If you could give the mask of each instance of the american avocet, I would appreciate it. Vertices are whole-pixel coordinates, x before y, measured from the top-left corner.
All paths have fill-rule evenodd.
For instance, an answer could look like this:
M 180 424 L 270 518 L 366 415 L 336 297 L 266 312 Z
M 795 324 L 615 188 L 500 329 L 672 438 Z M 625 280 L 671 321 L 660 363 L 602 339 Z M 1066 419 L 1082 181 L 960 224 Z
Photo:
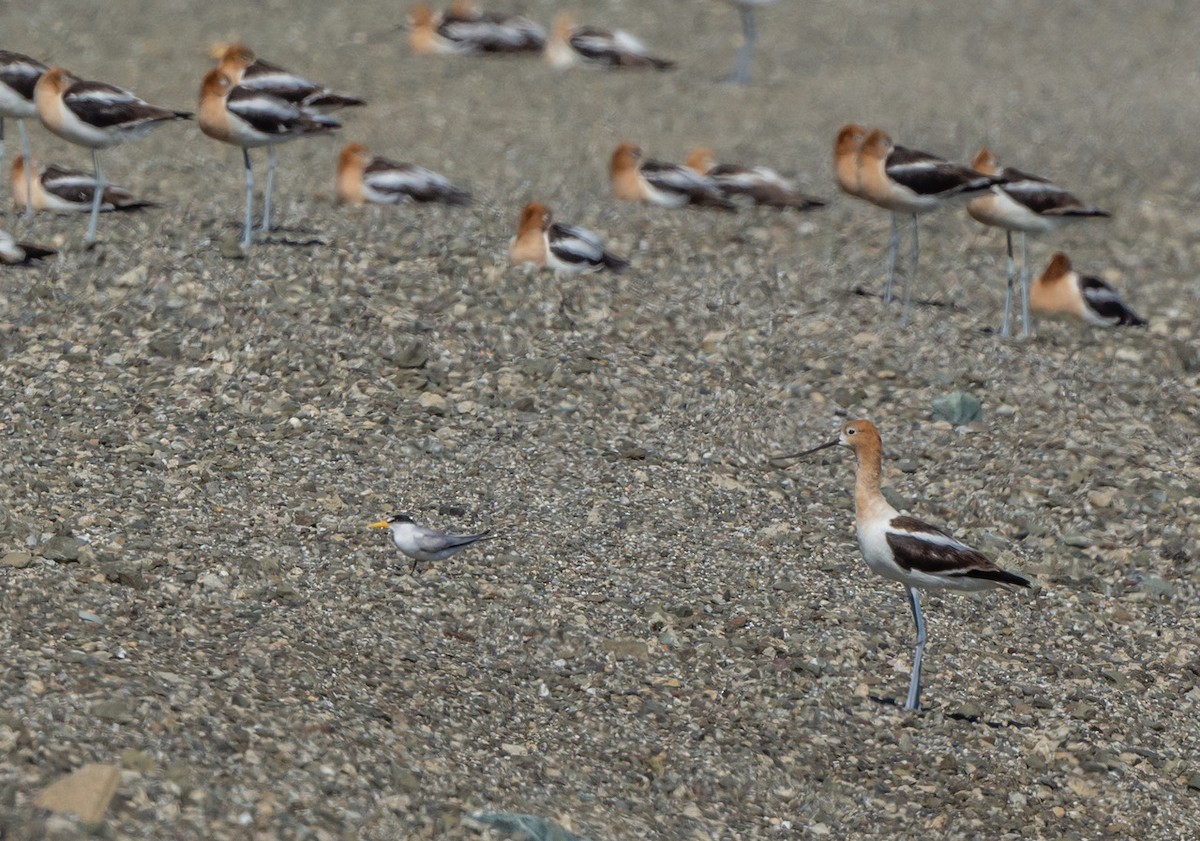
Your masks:
M 482 11 L 474 0 L 455 0 L 443 15 L 439 31 L 445 37 L 456 42 L 474 46 L 473 52 L 494 53 L 538 52 L 545 48 L 546 31 L 527 17 Z
M 410 202 L 442 202 L 455 205 L 465 205 L 471 203 L 471 194 L 441 175 L 426 168 L 406 163 L 399 163 L 380 157 L 372 157 L 364 144 L 353 142 L 346 145 L 339 155 L 337 177 L 337 198 L 342 203 L 360 205 L 365 203 L 382 204 L 396 204 Z
M 246 179 L 246 201 L 242 247 L 250 246 L 252 227 L 253 179 L 249 148 L 270 146 L 301 137 L 327 132 L 340 127 L 339 123 L 321 113 L 305 109 L 271 94 L 232 84 L 230 77 L 215 67 L 205 77 L 201 87 L 199 103 L 199 125 L 204 134 L 216 139 L 242 148 Z
M 859 188 L 861 197 L 891 212 L 892 218 L 889 246 L 889 273 L 884 295 L 885 302 L 891 302 L 899 240 L 898 214 L 903 213 L 911 216 L 912 248 L 909 277 L 906 285 L 901 323 L 907 323 L 908 312 L 919 261 L 919 248 L 917 216 L 938 209 L 950 198 L 968 198 L 991 187 L 997 180 L 931 154 L 894 145 L 888 134 L 876 128 L 868 134 L 859 153 Z
M 544 29 L 526 17 L 482 12 L 472 0 L 456 0 L 444 15 L 425 4 L 419 4 L 410 8 L 406 18 L 409 44 L 413 53 L 423 55 L 534 52 L 541 51 L 546 45 L 546 34 Z
M 855 495 L 857 538 L 864 558 L 869 568 L 883 577 L 900 582 L 905 588 L 913 616 L 917 635 L 911 678 L 905 710 L 919 710 L 922 659 L 927 635 L 916 589 L 947 589 L 971 591 L 997 587 L 1012 591 L 1032 586 L 1029 579 L 1001 568 L 977 551 L 965 545 L 946 531 L 911 517 L 903 516 L 887 502 L 881 491 L 881 440 L 877 428 L 868 420 L 853 420 L 843 425 L 837 438 L 814 448 L 785 458 L 805 456 L 839 444 L 853 449 L 857 460 Z
M 0 264 L 11 266 L 28 266 L 36 261 L 55 256 L 57 252 L 53 249 L 22 242 L 18 242 L 7 232 L 0 230 Z
M 418 562 L 432 563 L 444 560 L 473 544 L 494 537 L 489 531 L 467 535 L 458 535 L 446 533 L 416 524 L 408 514 L 395 514 L 387 519 L 370 524 L 371 529 L 385 528 L 389 529 L 393 543 L 404 554 L 413 559 L 413 564 L 410 572 L 415 573 Z
M 99 151 L 128 140 L 140 139 L 162 123 L 191 118 L 191 113 L 151 105 L 127 90 L 107 83 L 83 80 L 61 67 L 51 67 L 44 72 L 35 87 L 35 99 L 40 119 L 50 131 L 71 142 L 92 149 L 96 188 L 93 194 L 93 205 L 85 242 L 89 246 L 95 243 L 98 217 L 102 200 L 104 183 Z
M 750 71 L 754 50 L 757 40 L 757 27 L 755 12 L 757 8 L 775 3 L 777 0 L 729 0 L 738 10 L 741 20 L 744 38 L 742 46 L 739 50 L 733 67 L 726 81 L 733 84 L 748 84 L 750 77 Z
M 695 147 L 685 160 L 687 166 L 697 172 L 713 179 L 725 195 L 732 199 L 742 196 L 756 204 L 781 209 L 809 210 L 825 206 L 825 201 L 801 193 L 793 183 L 772 169 L 763 166 L 747 167 L 734 164 L 717 163 L 713 151 L 706 147 Z
M 37 116 L 37 107 L 33 97 L 37 82 L 47 68 L 44 64 L 28 56 L 15 52 L 0 50 L 0 163 L 4 156 L 4 118 L 16 119 L 21 140 L 22 156 L 31 157 L 24 120 Z M 32 216 L 33 208 L 26 206 L 26 217 Z M 27 181 L 25 193 L 29 193 L 29 185 Z
M 92 173 L 64 169 L 53 165 L 43 165 L 34 160 L 27 165 L 23 155 L 13 160 L 10 175 L 15 205 L 31 210 L 65 213 L 90 212 L 98 182 Z M 99 212 L 130 211 L 156 206 L 153 202 L 138 199 L 125 188 L 105 183 Z
M 327 113 L 345 107 L 362 106 L 367 103 L 361 98 L 335 91 L 258 57 L 252 49 L 240 42 L 223 48 L 219 56 L 219 68 L 236 86 L 275 96 L 308 111 Z M 264 195 L 262 231 L 270 231 L 273 202 L 273 187 L 277 161 L 277 151 L 274 144 L 269 144 L 267 181 Z
M 716 181 L 685 166 L 643 158 L 642 150 L 630 142 L 621 142 L 614 151 L 610 164 L 610 179 L 613 196 L 618 200 L 643 202 L 670 208 L 678 208 L 689 204 L 733 211 L 737 208 L 722 192 Z
M 862 198 L 859 176 L 859 168 L 858 157 L 867 134 L 867 129 L 860 125 L 851 123 L 844 126 L 839 130 L 834 146 L 834 171 L 838 186 L 844 193 L 857 198 Z
M 1123 302 L 1116 290 L 1101 279 L 1093 276 L 1084 276 L 1074 271 L 1067 256 L 1061 252 L 1054 254 L 1046 268 L 1034 283 L 1030 291 L 1030 303 L 1033 310 L 1050 315 L 1069 315 L 1096 326 L 1145 326 L 1147 322 Z
M 666 70 L 674 67 L 674 62 L 653 56 L 643 42 L 627 32 L 579 25 L 577 17 L 573 12 L 560 12 L 554 21 L 545 52 L 546 59 L 553 67 L 564 68 L 583 63 L 588 63 L 610 68 L 648 68 L 658 70 Z
M 268 93 L 302 107 L 327 113 L 340 108 L 366 105 L 366 101 L 360 97 L 338 92 L 258 57 L 252 49 L 242 42 L 221 47 L 215 57 L 219 59 L 219 68 L 237 85 Z
M 1085 203 L 1069 192 L 1043 179 L 1009 167 L 1001 168 L 996 157 L 988 148 L 984 148 L 974 157 L 972 168 L 985 175 L 1002 178 L 1004 183 L 994 185 L 990 193 L 973 199 L 967 205 L 968 213 L 979 222 L 1006 230 L 1008 266 L 1008 280 L 1001 337 L 1010 336 L 1010 315 L 1015 273 L 1013 250 L 1013 231 L 1020 232 L 1023 335 L 1029 335 L 1029 269 L 1027 259 L 1027 235 L 1049 233 L 1069 221 L 1093 218 L 1108 218 L 1110 214 L 1094 206 Z
M 441 14 L 428 5 L 418 4 L 409 9 L 406 19 L 410 49 L 414 54 L 427 55 L 469 54 L 477 51 L 471 43 L 457 41 L 448 37 L 442 30 L 444 22 Z
M 623 273 L 630 265 L 628 260 L 606 249 L 600 237 L 590 230 L 554 222 L 549 208 L 541 202 L 531 202 L 523 208 L 519 220 L 517 233 L 510 243 L 509 254 L 511 262 L 518 266 L 529 264 L 539 267 L 548 266 L 557 275 L 572 275 L 606 269 L 618 274 Z

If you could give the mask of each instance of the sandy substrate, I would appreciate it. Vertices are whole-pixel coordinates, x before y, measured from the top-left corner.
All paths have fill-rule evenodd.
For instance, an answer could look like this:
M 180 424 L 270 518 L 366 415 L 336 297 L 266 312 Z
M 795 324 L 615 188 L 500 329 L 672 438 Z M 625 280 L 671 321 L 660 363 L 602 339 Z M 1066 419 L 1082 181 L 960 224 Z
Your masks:
M 337 137 L 282 148 L 278 232 L 240 261 L 225 257 L 239 233 L 243 184 L 239 153 L 178 125 L 105 155 L 109 176 L 163 207 L 101 220 L 101 248 L 80 249 L 86 218 L 3 219 L 7 230 L 63 249 L 46 267 L 0 274 L 0 838 L 478 838 L 460 819 L 480 808 L 543 815 L 589 838 L 742 839 L 779 837 L 1190 838 L 1200 834 L 1200 589 L 1200 355 L 1196 340 L 1200 246 L 1198 9 L 1187 3 L 787 3 L 764 11 L 756 83 L 745 91 L 717 85 L 740 41 L 734 12 L 708 0 L 585 3 L 587 19 L 626 27 L 681 64 L 673 74 L 553 73 L 536 60 L 412 58 L 395 4 L 290 2 L 70 4 L 11 0 L 0 6 L 1 44 L 131 88 L 155 103 L 192 108 L 212 41 L 245 38 L 265 57 L 368 99 Z M 997 339 L 1004 270 L 1003 238 L 954 210 L 922 220 L 920 305 L 904 331 L 877 297 L 886 259 L 886 215 L 835 194 L 829 163 L 833 133 L 849 119 L 887 127 L 899 142 L 962 160 L 987 143 L 1005 163 L 1050 177 L 1115 215 L 1032 246 L 1038 269 L 1058 247 L 1117 286 L 1152 326 L 1116 333 L 1046 322 L 1029 342 Z M 902 713 L 913 633 L 901 589 L 866 571 L 852 536 L 852 457 L 835 450 L 781 472 L 766 456 L 819 444 L 847 416 L 870 416 L 883 430 L 889 494 L 1039 583 L 1033 595 L 929 596 L 925 713 Z M 832 205 L 816 214 L 669 212 L 609 201 L 606 156 L 622 138 L 674 160 L 702 141 L 724 158 L 787 170 Z M 598 232 L 634 262 L 630 273 L 563 282 L 509 268 L 503 255 L 521 204 L 536 197 Z M 338 208 L 332 201 L 335 154 L 351 138 L 472 186 L 473 208 Z M 370 522 L 399 509 L 447 530 L 496 529 L 497 539 L 416 575 Z M 44 786 L 88 762 L 119 765 L 122 778 L 102 826 L 81 826 L 33 806 Z M 980 398 L 984 418 L 962 429 L 932 419 L 932 399 L 955 390 Z M 89 156 L 34 128 L 35 155 L 86 168 Z M 554 4 L 532 0 L 516 7 L 549 24 Z

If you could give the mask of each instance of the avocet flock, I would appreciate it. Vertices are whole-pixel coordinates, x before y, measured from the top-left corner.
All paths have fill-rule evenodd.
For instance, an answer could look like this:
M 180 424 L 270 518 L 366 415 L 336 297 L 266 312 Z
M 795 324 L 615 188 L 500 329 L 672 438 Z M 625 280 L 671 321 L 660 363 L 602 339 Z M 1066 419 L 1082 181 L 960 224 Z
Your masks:
M 1106 218 L 1109 214 L 1048 181 L 999 164 L 993 152 L 983 148 L 969 166 L 896 144 L 885 130 L 850 123 L 837 133 L 833 146 L 833 173 L 840 191 L 889 212 L 892 219 L 883 302 L 892 302 L 900 241 L 900 216 L 908 216 L 912 240 L 901 319 L 907 322 L 919 263 L 918 216 L 962 202 L 974 220 L 1006 230 L 1009 280 L 1000 335 L 1008 338 L 1017 272 L 1011 235 L 1019 232 L 1023 335 L 1028 335 L 1029 311 L 1067 315 L 1097 326 L 1146 324 L 1104 281 L 1074 272 L 1066 255 L 1058 252 L 1031 286 L 1026 235 L 1051 233 L 1067 221 Z M 155 206 L 106 180 L 99 152 L 168 124 L 193 119 L 190 112 L 150 104 L 121 86 L 93 81 L 17 52 L 0 51 L 0 159 L 4 158 L 4 118 L 17 121 L 22 151 L 9 165 L 13 204 L 28 216 L 41 211 L 90 213 L 84 244 L 97 242 L 99 213 Z M 268 166 L 260 229 L 270 231 L 278 145 L 343 128 L 328 112 L 367 103 L 268 62 L 241 43 L 214 47 L 215 66 L 201 80 L 196 119 L 204 135 L 242 149 L 246 186 L 241 245 L 253 244 L 254 177 L 250 149 L 267 147 Z M 919 709 L 921 667 L 926 635 L 917 588 L 1028 588 L 1030 580 L 1002 569 L 943 530 L 898 513 L 880 494 L 881 444 L 877 428 L 867 420 L 845 423 L 836 439 L 815 449 L 841 444 L 854 450 L 858 464 L 855 494 L 858 540 L 869 568 L 904 585 L 916 625 L 917 639 L 906 709 Z M 548 31 L 527 17 L 484 12 L 471 0 L 456 0 L 444 14 L 422 4 L 408 10 L 408 42 L 413 53 L 463 55 L 532 53 L 557 69 L 588 64 L 614 69 L 670 70 L 676 63 L 656 54 L 630 33 L 582 23 L 575 13 L 561 12 Z M 621 142 L 612 153 L 609 174 L 613 199 L 673 209 L 691 206 L 733 212 L 747 205 L 802 212 L 826 205 L 768 166 L 719 163 L 709 148 L 695 148 L 682 165 L 650 158 L 633 142 Z M 373 156 L 364 144 L 350 141 L 341 150 L 336 163 L 336 196 L 343 204 L 429 202 L 470 205 L 469 189 L 419 165 Z M 626 272 L 631 261 L 607 248 L 599 233 L 555 221 L 548 204 L 533 200 L 522 209 L 507 256 L 514 265 L 551 269 L 559 281 L 585 271 Z M 418 526 L 405 514 L 371 525 L 388 529 L 398 548 L 415 561 L 438 562 L 491 535 L 451 535 Z M 35 118 L 48 130 L 92 152 L 92 172 L 76 171 L 33 158 L 24 123 Z M 744 42 L 727 82 L 747 83 L 756 39 L 755 9 L 774 0 L 730 0 L 741 13 Z M 23 242 L 0 230 L 0 264 L 27 266 L 56 255 L 54 249 Z

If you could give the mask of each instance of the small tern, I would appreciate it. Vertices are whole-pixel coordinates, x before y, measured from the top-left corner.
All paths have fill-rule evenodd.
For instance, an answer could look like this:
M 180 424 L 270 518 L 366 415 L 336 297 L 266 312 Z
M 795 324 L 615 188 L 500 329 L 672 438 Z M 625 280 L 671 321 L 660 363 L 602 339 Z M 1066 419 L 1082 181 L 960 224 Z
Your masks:
M 370 524 L 371 529 L 385 528 L 389 529 L 393 543 L 407 556 L 414 560 L 410 572 L 415 573 L 418 562 L 433 562 L 445 560 L 465 548 L 477 542 L 495 537 L 489 531 L 468 535 L 460 535 L 450 534 L 416 524 L 409 514 L 400 513 L 383 520 Z

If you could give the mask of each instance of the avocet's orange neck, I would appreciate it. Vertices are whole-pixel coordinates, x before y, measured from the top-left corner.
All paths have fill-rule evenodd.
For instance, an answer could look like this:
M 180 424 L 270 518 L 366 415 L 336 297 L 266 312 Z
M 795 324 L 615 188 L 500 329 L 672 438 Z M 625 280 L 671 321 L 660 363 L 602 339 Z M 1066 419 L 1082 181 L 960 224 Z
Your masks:
M 1040 276 L 1035 280 L 1030 289 L 1030 306 L 1034 311 L 1050 314 L 1066 314 L 1086 319 L 1086 306 L 1075 285 L 1070 282 L 1071 272 L 1071 263 L 1064 253 L 1059 252 L 1054 255 L 1050 263 Z
M 349 204 L 363 204 L 365 200 L 364 195 L 364 174 L 369 161 L 369 152 L 362 143 L 350 143 L 340 152 L 337 171 L 336 189 L 339 202 Z
M 715 165 L 715 155 L 708 147 L 697 147 L 690 152 L 684 163 L 691 169 L 701 174 L 707 174 L 710 169 Z
M 855 492 L 856 514 L 858 520 L 871 519 L 877 514 L 890 508 L 881 493 L 881 440 L 877 429 L 871 422 L 864 420 L 855 420 L 847 423 L 843 428 L 840 440 L 854 450 L 857 461 Z
M 881 492 L 881 453 L 878 445 L 873 447 L 861 446 L 855 451 L 858 462 L 855 487 L 856 513 L 860 520 L 869 515 L 882 497 Z
M 971 165 L 974 170 L 984 175 L 993 176 L 999 176 L 999 161 L 991 150 L 985 147 L 978 152 L 973 160 Z
M 610 165 L 611 185 L 614 198 L 625 201 L 639 201 L 643 199 L 644 191 L 638 175 L 638 152 L 636 147 L 626 142 L 617 147 L 612 157 Z
M 840 188 L 848 194 L 858 196 L 860 189 L 858 170 L 858 156 L 865 134 L 865 128 L 856 124 L 848 124 L 840 130 L 835 143 L 834 154 L 835 175 Z
M 220 58 L 219 68 L 232 79 L 240 80 L 243 71 L 256 61 L 256 55 L 249 47 L 241 43 L 236 43 L 226 48 Z
M 856 157 L 857 163 L 856 171 L 858 182 L 859 195 L 865 197 L 874 202 L 886 204 L 892 193 L 892 184 L 886 174 L 886 160 L 892 148 L 891 140 L 887 134 L 878 129 L 872 131 L 867 137 L 859 153 Z

